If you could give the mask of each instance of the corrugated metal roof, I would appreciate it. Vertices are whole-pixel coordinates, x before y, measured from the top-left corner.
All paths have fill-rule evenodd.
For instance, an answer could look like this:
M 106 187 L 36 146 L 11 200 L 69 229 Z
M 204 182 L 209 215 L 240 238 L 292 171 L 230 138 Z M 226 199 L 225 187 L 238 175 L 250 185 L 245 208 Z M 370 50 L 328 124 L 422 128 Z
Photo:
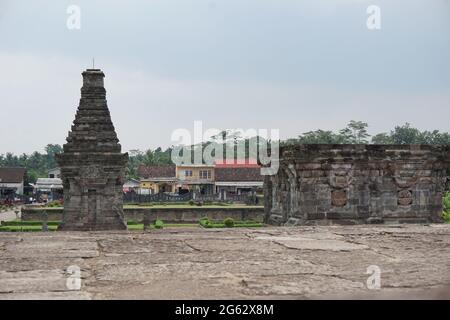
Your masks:
M 57 178 L 38 178 L 35 185 L 35 188 L 40 190 L 47 189 L 59 189 L 63 188 L 62 181 L 61 179 Z

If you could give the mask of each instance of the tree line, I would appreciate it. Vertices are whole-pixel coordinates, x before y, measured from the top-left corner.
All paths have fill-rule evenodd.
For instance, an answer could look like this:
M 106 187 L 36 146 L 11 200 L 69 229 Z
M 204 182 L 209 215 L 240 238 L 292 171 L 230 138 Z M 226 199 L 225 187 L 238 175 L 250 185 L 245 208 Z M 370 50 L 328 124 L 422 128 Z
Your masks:
M 397 126 L 389 132 L 379 133 L 373 136 L 367 132 L 368 124 L 364 122 L 351 120 L 345 128 L 335 131 L 318 130 L 306 132 L 295 138 L 291 138 L 281 142 L 281 144 L 371 144 L 433 144 L 450 145 L 450 134 L 447 132 L 441 132 L 437 130 L 431 131 L 421 131 L 407 123 L 401 126 Z M 25 167 L 27 170 L 27 182 L 33 183 L 40 177 L 46 177 L 48 170 L 56 167 L 55 154 L 62 152 L 62 147 L 57 144 L 48 144 L 45 148 L 45 153 L 34 152 L 31 154 L 23 154 L 18 156 L 11 153 L 0 154 L 0 167 Z M 127 178 L 138 178 L 138 169 L 139 165 L 169 165 L 173 164 L 171 158 L 172 147 L 164 149 L 160 147 L 154 149 L 150 149 L 143 151 L 137 149 L 129 151 L 129 160 L 126 173 Z M 236 144 L 245 140 L 238 132 L 223 132 L 227 134 L 226 144 Z M 211 140 L 201 146 L 205 147 L 210 143 L 217 140 L 217 137 L 211 137 Z M 246 149 L 246 155 L 250 151 Z
M 367 130 L 368 124 L 364 122 L 351 120 L 346 127 L 336 132 L 320 130 L 306 132 L 296 138 L 289 139 L 283 142 L 289 144 L 293 143 L 308 144 L 392 144 L 409 144 L 450 145 L 450 134 L 447 132 L 440 132 L 439 130 L 429 131 L 421 131 L 407 123 L 401 126 L 397 126 L 389 132 L 379 133 L 371 137 Z

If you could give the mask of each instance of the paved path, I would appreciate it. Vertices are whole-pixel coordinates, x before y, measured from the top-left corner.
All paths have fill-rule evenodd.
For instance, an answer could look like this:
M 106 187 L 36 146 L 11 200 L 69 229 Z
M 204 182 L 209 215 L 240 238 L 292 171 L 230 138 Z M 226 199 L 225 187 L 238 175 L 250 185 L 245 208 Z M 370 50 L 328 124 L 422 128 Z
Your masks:
M 70 299 L 189 299 L 193 298 L 224 299 L 278 298 L 283 299 L 337 298 L 450 298 L 450 225 L 437 225 L 294 227 L 277 227 L 254 229 L 230 229 L 172 228 L 147 232 L 115 232 L 0 233 L 0 299 L 34 298 L 51 299 L 55 298 Z M 381 290 L 368 290 L 367 283 L 369 266 L 380 267 Z M 76 290 L 76 273 L 71 274 L 78 266 L 81 273 L 81 290 Z

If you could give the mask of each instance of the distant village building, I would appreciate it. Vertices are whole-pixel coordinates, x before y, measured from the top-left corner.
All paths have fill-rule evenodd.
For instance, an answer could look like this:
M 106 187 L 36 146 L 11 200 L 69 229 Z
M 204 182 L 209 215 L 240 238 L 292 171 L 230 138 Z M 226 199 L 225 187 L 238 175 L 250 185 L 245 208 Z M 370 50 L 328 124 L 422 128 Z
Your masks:
M 16 195 L 23 195 L 24 191 L 24 184 L 26 173 L 26 169 L 18 167 L 4 167 L 0 169 L 0 198 L 3 199 L 8 198 L 12 198 Z
M 138 169 L 138 173 L 140 180 L 140 188 L 142 194 L 154 194 L 162 192 L 176 192 L 176 184 L 177 180 L 176 175 L 176 168 L 174 165 L 158 166 L 147 166 L 141 165 Z
M 224 164 L 222 165 L 216 165 L 215 172 L 215 193 L 223 195 L 224 193 L 231 194 L 236 194 L 238 195 L 251 192 L 257 192 L 262 191 L 264 178 L 261 174 L 259 165 L 245 164 Z
M 139 193 L 140 185 L 140 184 L 139 180 L 133 179 L 129 179 L 124 182 L 123 189 L 124 192 L 132 192 Z
M 178 193 L 189 192 L 191 191 L 196 193 L 203 194 L 214 194 L 214 165 L 182 165 L 180 166 L 176 166 L 176 171 L 177 183 L 176 188 Z
M 48 178 L 60 178 L 61 176 L 61 169 L 59 168 L 53 168 L 48 171 Z
M 232 195 L 238 195 L 252 192 L 254 193 L 262 190 L 264 180 L 260 173 L 260 166 L 255 162 L 251 162 L 247 161 L 243 163 L 236 161 L 234 162 L 218 162 L 213 165 L 185 165 L 149 166 L 141 165 L 138 169 L 138 174 L 140 178 L 140 184 L 141 194 L 154 194 L 164 192 L 182 194 L 190 192 L 205 195 L 219 194 L 223 196 L 227 194 Z
M 42 200 L 46 201 L 61 200 L 63 197 L 63 189 L 62 180 L 59 178 L 38 178 L 36 183 L 34 186 L 34 191 L 36 198 Z

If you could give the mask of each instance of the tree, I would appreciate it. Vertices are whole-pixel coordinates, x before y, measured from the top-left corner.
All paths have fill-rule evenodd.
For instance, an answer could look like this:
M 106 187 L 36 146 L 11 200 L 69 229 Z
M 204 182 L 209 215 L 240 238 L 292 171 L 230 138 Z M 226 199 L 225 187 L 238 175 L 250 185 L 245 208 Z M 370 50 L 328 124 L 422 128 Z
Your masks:
M 289 139 L 283 143 L 285 144 L 291 144 L 295 143 L 306 144 L 363 144 L 368 143 L 367 138 L 370 136 L 367 131 L 368 124 L 364 122 L 351 120 L 345 129 L 341 129 L 337 134 L 332 131 L 327 131 L 320 129 L 313 131 L 306 132 L 299 136 L 295 139 Z
M 346 142 L 344 143 L 355 144 L 367 144 L 368 142 L 367 138 L 370 136 L 367 131 L 368 124 L 364 122 L 351 120 L 347 126 L 347 127 L 341 130 L 340 129 L 340 134 L 343 138 L 341 139 Z
M 380 133 L 372 137 L 371 142 L 374 144 L 393 144 L 393 142 L 392 138 L 389 134 L 385 133 Z
M 340 134 L 336 134 L 331 131 L 326 131 L 319 129 L 315 131 L 311 131 L 304 133 L 305 134 L 299 136 L 297 140 L 297 143 L 304 144 L 339 144 L 344 143 L 343 138 Z
M 419 130 L 415 128 L 412 128 L 409 123 L 407 123 L 402 126 L 396 126 L 390 135 L 392 140 L 393 144 L 416 144 L 421 143 L 421 134 Z
M 372 139 L 372 143 L 381 144 L 431 144 L 450 145 L 450 134 L 446 132 L 442 133 L 437 130 L 431 131 L 420 131 L 419 129 L 411 127 L 410 123 L 406 123 L 401 126 L 396 126 L 393 131 L 392 129 L 389 134 L 387 133 L 382 133 L 375 135 Z
M 47 169 L 51 169 L 57 166 L 57 164 L 55 158 L 55 154 L 58 154 L 63 152 L 63 148 L 60 145 L 56 144 L 48 144 L 45 148 L 47 160 L 47 164 L 46 165 Z

